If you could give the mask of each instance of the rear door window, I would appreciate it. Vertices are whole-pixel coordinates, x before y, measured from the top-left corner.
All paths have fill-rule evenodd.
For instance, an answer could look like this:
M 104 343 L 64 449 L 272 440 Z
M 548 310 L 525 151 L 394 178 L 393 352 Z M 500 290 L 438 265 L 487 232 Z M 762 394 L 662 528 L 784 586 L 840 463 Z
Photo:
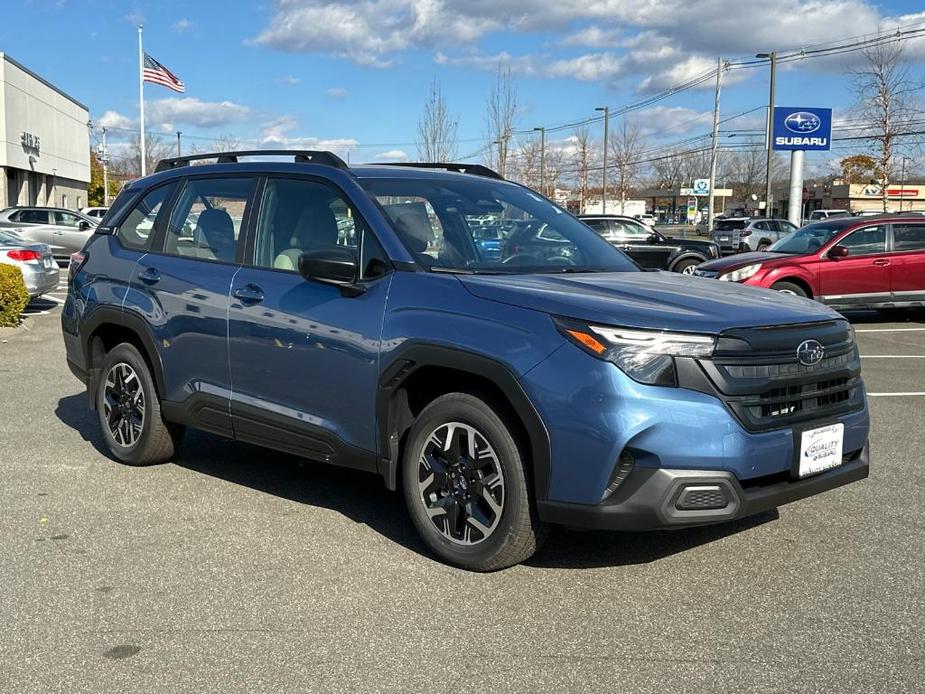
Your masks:
M 925 224 L 893 224 L 894 250 L 898 252 L 911 251 L 921 251 L 925 250 Z
M 125 247 L 137 250 L 150 250 L 154 237 L 155 226 L 157 218 L 175 188 L 174 183 L 156 188 L 149 192 L 139 201 L 116 231 L 116 236 L 121 244 Z
M 220 178 L 191 179 L 186 182 L 171 213 L 163 251 L 168 254 L 221 262 L 235 262 L 238 244 L 249 202 L 252 196 L 256 181 L 253 177 L 224 177 Z
M 47 210 L 35 210 L 27 209 L 21 211 L 16 221 L 25 223 L 48 224 L 49 222 L 49 214 Z

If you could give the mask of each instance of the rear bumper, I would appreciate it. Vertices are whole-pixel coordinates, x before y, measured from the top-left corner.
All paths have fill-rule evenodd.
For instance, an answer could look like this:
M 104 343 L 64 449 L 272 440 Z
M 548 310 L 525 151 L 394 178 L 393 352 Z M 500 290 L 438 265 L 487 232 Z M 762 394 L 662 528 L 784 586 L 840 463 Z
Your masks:
M 618 530 L 647 530 L 699 526 L 744 518 L 866 478 L 869 473 L 869 448 L 866 444 L 857 457 L 832 470 L 801 480 L 776 479 L 766 484 L 754 484 L 743 487 L 733 473 L 722 471 L 683 470 L 660 468 L 638 469 L 631 474 L 613 497 L 603 504 L 591 505 L 545 501 L 537 501 L 540 518 L 547 522 L 580 528 Z M 679 510 L 690 487 L 724 496 L 727 503 L 721 508 Z
M 30 296 L 34 298 L 52 291 L 58 287 L 60 276 L 60 270 L 56 265 L 50 270 L 46 270 L 41 264 L 33 267 L 34 263 L 24 263 L 19 266 L 22 272 L 25 286 Z

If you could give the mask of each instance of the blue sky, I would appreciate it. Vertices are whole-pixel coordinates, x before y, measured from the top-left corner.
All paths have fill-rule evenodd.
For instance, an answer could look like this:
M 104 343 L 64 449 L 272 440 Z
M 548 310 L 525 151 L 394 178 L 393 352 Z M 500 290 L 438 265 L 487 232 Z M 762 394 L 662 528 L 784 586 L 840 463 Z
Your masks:
M 596 106 L 618 107 L 707 70 L 719 56 L 737 58 L 772 49 L 785 50 L 835 41 L 898 26 L 925 25 L 921 2 L 898 0 L 874 4 L 865 0 L 700 0 L 558 0 L 349 0 L 333 3 L 316 0 L 280 0 L 274 3 L 161 0 L 157 2 L 33 0 L 7 3 L 0 32 L 1 49 L 88 105 L 94 122 L 108 124 L 113 141 L 137 125 L 137 23 L 143 20 L 145 49 L 184 80 L 188 90 L 181 96 L 156 85 L 147 85 L 148 130 L 169 134 L 182 129 L 186 143 L 208 148 L 210 138 L 226 135 L 267 145 L 331 147 L 363 161 L 414 154 L 417 124 L 429 81 L 439 78 L 451 110 L 459 116 L 460 156 L 479 150 L 484 136 L 484 104 L 499 63 L 510 64 L 519 92 L 518 126 L 553 125 L 592 115 Z M 848 89 L 844 58 L 798 63 L 779 72 L 777 104 L 834 107 L 836 116 L 849 113 L 855 98 Z M 679 94 L 632 116 L 645 126 L 652 141 L 674 142 L 708 130 L 713 86 Z M 736 71 L 723 93 L 722 114 L 730 115 L 767 103 L 767 68 Z M 737 122 L 737 127 L 758 127 L 764 116 L 759 111 Z M 910 56 L 925 56 L 925 44 L 910 44 Z

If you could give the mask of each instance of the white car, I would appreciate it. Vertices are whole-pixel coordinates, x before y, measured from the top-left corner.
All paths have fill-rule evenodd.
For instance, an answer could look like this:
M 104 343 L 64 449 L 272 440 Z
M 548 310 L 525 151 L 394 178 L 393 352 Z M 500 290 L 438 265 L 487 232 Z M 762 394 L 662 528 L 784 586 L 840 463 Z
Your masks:
M 636 219 L 646 225 L 654 228 L 656 224 L 656 219 L 655 215 L 647 213 L 643 213 L 645 214 L 635 215 L 635 219 Z
M 93 234 L 100 220 L 88 217 L 74 211 L 61 208 L 29 207 L 13 207 L 0 211 L 0 228 L 14 231 L 18 236 L 31 242 L 48 244 L 55 258 L 66 261 L 71 254 L 81 250 L 86 242 Z
M 58 287 L 60 271 L 58 266 L 53 257 L 50 249 L 46 244 L 34 243 L 20 237 L 11 230 L 0 230 L 0 264 L 6 264 L 18 267 L 22 274 L 26 288 L 31 298 L 35 298 L 53 290 Z
M 802 220 L 804 226 L 808 224 L 824 220 L 835 217 L 844 217 L 851 216 L 851 211 L 844 209 L 818 209 L 812 211 L 807 219 Z
M 107 207 L 87 207 L 80 210 L 83 215 L 90 217 L 98 221 L 102 219 L 108 211 L 110 209 Z

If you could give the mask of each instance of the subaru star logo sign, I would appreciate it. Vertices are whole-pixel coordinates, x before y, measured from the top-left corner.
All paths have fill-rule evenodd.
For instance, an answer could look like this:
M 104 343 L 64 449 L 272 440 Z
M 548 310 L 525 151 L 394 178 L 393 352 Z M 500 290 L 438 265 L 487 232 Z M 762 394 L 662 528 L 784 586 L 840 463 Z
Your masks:
M 788 115 L 784 122 L 785 127 L 792 132 L 802 134 L 815 132 L 821 127 L 821 119 L 813 113 L 801 111 Z
M 797 357 L 800 363 L 805 366 L 813 366 L 817 364 L 823 359 L 825 352 L 823 345 L 816 340 L 811 339 L 803 342 L 797 347 Z
M 798 150 L 829 150 L 831 145 L 831 135 L 832 113 L 831 109 L 810 107 L 774 107 L 773 149 L 789 151 Z

